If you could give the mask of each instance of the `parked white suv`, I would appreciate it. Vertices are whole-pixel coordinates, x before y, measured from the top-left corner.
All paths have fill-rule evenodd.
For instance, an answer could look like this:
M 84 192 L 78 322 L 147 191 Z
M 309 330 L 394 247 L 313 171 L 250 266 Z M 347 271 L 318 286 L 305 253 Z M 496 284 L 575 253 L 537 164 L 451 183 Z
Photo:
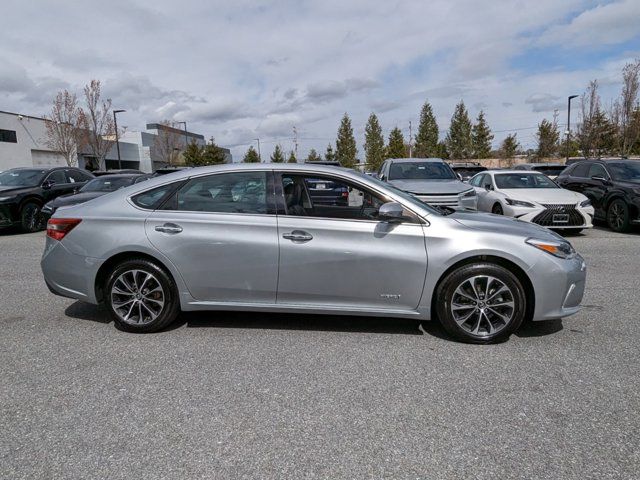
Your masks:
M 388 159 L 383 162 L 379 173 L 380 179 L 387 182 L 400 189 L 412 194 L 421 200 L 431 205 L 458 208 L 477 209 L 477 195 L 475 189 L 469 185 L 462 182 L 450 166 L 441 159 L 437 158 L 403 158 L 401 159 Z

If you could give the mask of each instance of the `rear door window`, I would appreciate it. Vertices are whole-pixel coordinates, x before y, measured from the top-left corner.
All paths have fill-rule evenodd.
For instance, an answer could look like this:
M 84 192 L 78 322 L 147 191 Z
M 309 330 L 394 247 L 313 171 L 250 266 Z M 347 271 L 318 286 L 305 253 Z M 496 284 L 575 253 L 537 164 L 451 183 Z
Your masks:
M 583 178 L 587 178 L 590 167 L 592 164 L 588 162 L 583 163 L 577 164 L 571 172 L 571 176 L 576 177 Z

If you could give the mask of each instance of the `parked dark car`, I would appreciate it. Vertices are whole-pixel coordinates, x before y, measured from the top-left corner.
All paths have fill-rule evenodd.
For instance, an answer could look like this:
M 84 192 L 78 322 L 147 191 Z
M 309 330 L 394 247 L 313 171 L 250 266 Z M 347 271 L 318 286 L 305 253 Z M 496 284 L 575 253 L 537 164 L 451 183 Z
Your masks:
M 555 179 L 566 167 L 566 165 L 559 163 L 528 163 L 524 164 L 521 164 L 514 166 L 514 170 L 520 170 L 537 171 L 542 173 L 552 179 Z
M 159 168 L 154 171 L 153 176 L 156 177 L 162 175 L 164 175 L 177 172 L 185 169 L 192 168 L 190 167 L 183 166 L 179 167 L 169 167 Z
M 476 162 L 462 162 L 460 163 L 449 163 L 454 172 L 459 175 L 461 180 L 465 182 L 478 173 L 488 169 Z
M 588 160 L 575 163 L 571 165 L 557 177 L 556 181 L 561 187 L 582 193 L 589 198 L 594 208 L 596 219 L 605 220 L 612 230 L 620 232 L 628 231 L 632 225 L 640 224 L 640 161 L 634 160 Z
M 101 170 L 93 171 L 92 174 L 97 177 L 107 175 L 133 174 L 142 174 L 145 172 L 135 169 L 115 169 L 111 170 Z
M 348 187 L 343 184 L 338 183 L 324 179 L 305 179 L 306 185 L 309 192 L 309 195 L 314 204 L 321 205 L 348 206 L 349 202 L 349 192 Z
M 19 226 L 26 232 L 34 232 L 44 227 L 41 221 L 40 210 L 44 204 L 62 195 L 78 190 L 94 177 L 90 172 L 81 169 L 72 167 L 45 167 L 43 168 L 14 168 L 0 173 L 0 228 Z
M 152 174 L 116 174 L 114 175 L 105 175 L 91 180 L 76 192 L 66 195 L 60 196 L 45 204 L 41 211 L 41 217 L 44 224 L 59 207 L 80 204 L 106 194 L 151 178 Z

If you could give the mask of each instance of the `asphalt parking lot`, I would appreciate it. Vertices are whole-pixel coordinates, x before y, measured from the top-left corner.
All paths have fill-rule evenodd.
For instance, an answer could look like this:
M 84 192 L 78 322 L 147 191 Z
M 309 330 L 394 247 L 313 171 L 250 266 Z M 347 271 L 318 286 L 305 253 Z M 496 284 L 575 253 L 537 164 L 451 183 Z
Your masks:
M 347 478 L 440 479 L 468 478 L 637 479 L 640 468 L 640 358 L 639 234 L 620 235 L 600 228 L 570 239 L 590 267 L 583 312 L 561 321 L 529 325 L 506 343 L 488 346 L 465 345 L 449 341 L 437 324 L 391 319 L 227 313 L 183 314 L 176 328 L 153 335 L 134 335 L 117 331 L 99 308 L 51 295 L 43 282 L 39 266 L 45 233 L 0 235 L 1 273 L 0 346 L 0 478 L 237 478 L 256 479 Z

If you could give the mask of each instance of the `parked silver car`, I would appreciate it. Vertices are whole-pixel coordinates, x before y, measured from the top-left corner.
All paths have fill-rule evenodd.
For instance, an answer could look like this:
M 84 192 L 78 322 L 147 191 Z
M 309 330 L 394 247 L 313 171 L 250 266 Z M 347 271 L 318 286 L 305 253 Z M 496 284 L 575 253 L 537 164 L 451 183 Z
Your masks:
M 473 209 L 477 209 L 477 200 L 476 191 L 467 184 L 463 183 L 460 178 L 453 170 L 449 164 L 438 158 L 401 158 L 399 159 L 388 159 L 384 161 L 380 169 L 379 178 L 399 189 L 412 194 L 421 200 L 433 206 Z
M 444 214 L 408 194 L 367 175 L 340 168 L 311 165 L 230 164 L 221 166 L 196 168 L 152 179 L 76 206 L 59 208 L 48 224 L 46 245 L 41 264 L 47 285 L 56 294 L 95 304 L 104 303 L 117 326 L 132 332 L 153 332 L 171 324 L 180 310 L 239 310 L 322 313 L 412 318 L 426 320 L 437 318 L 450 334 L 465 341 L 484 343 L 504 338 L 517 329 L 525 319 L 541 320 L 556 319 L 578 312 L 587 274 L 584 261 L 565 239 L 541 227 L 500 216 L 464 211 Z M 346 204 L 314 204 L 308 183 L 320 179 L 347 187 L 351 201 Z

